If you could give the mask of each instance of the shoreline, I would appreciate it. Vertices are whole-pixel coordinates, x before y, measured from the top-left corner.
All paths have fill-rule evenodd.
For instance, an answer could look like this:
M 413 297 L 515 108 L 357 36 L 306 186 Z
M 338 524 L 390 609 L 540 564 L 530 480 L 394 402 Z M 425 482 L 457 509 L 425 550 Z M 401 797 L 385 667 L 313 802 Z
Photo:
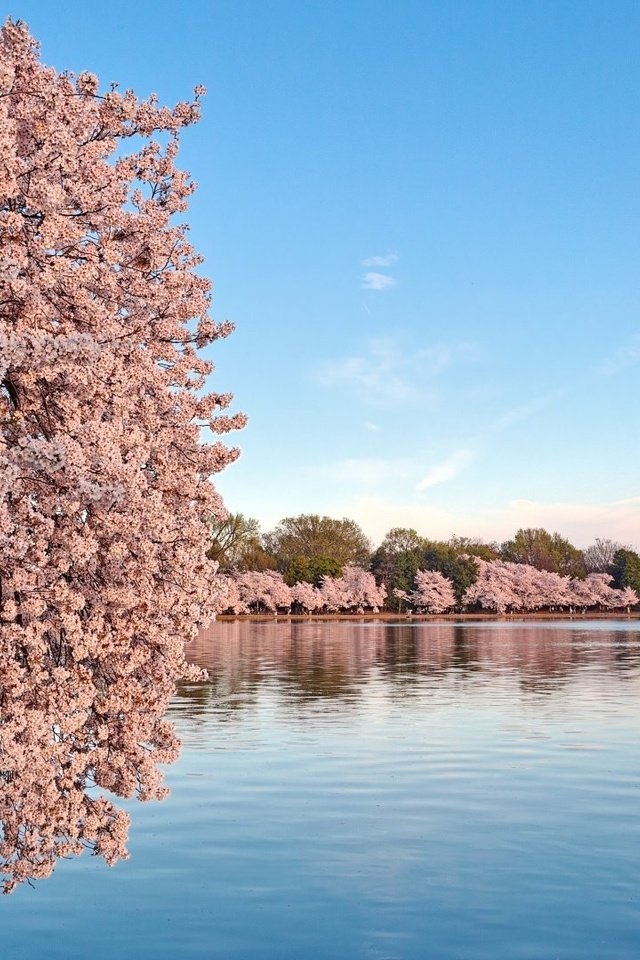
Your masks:
M 631 621 L 640 620 L 640 611 L 624 612 L 588 611 L 584 613 L 552 612 L 543 611 L 504 614 L 480 613 L 456 613 L 426 614 L 379 612 L 351 613 L 332 613 L 292 614 L 285 613 L 233 614 L 217 615 L 215 622 L 274 622 L 287 621 L 298 622 L 321 621 L 389 621 L 418 622 L 492 621 L 499 622 L 544 621 L 556 621 L 627 620 Z

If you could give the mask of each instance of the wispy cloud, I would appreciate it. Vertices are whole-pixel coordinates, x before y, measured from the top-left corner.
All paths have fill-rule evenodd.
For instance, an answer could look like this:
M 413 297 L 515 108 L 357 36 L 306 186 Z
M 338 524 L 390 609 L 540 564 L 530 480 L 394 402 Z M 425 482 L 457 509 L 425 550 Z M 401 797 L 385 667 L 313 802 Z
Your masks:
M 396 343 L 391 338 L 380 338 L 370 341 L 366 355 L 346 357 L 326 364 L 320 372 L 320 378 L 322 382 L 329 385 L 341 382 L 355 386 L 364 394 L 369 401 L 386 405 L 390 400 L 395 402 L 409 399 L 415 395 L 415 390 L 406 374 L 406 363 Z
M 599 366 L 597 372 L 605 376 L 610 376 L 618 373 L 627 367 L 640 361 L 640 332 L 636 332 L 629 340 L 613 353 L 602 361 Z
M 396 285 L 397 282 L 395 277 L 388 273 L 383 273 L 379 270 L 388 268 L 398 261 L 398 254 L 391 252 L 384 255 L 377 255 L 366 258 L 361 261 L 362 266 L 369 268 L 376 268 L 365 273 L 361 281 L 361 287 L 366 290 L 378 291 L 382 291 Z
M 424 477 L 416 486 L 416 490 L 420 492 L 455 478 L 472 462 L 483 448 L 488 438 L 494 435 L 503 433 L 515 425 L 539 412 L 560 395 L 563 391 L 554 391 L 549 394 L 535 398 L 509 410 L 474 436 L 468 440 L 467 446 L 457 449 L 448 457 L 432 466 Z M 447 366 L 451 361 L 450 352 L 443 347 L 434 351 L 434 362 Z
M 362 280 L 361 286 L 363 289 L 379 291 L 383 290 L 395 285 L 397 281 L 394 277 L 374 271 L 370 271 L 365 274 Z
M 379 425 L 371 421 L 365 421 L 364 425 L 366 430 L 373 432 L 377 432 L 381 429 Z
M 415 399 L 425 394 L 425 389 L 436 376 L 441 375 L 456 362 L 476 362 L 480 354 L 478 349 L 471 343 L 448 344 L 440 342 L 424 347 L 402 343 L 400 338 L 383 337 L 371 339 L 361 355 L 347 357 L 328 362 L 319 371 L 319 380 L 326 385 L 342 383 L 356 387 L 368 402 L 385 405 L 391 401 L 395 402 Z
M 568 391 L 564 388 L 559 388 L 542 395 L 533 398 L 508 410 L 487 426 L 480 434 L 478 440 L 483 442 L 485 438 L 505 432 L 513 426 L 540 413 L 565 396 Z
M 348 458 L 343 460 L 313 468 L 313 473 L 334 481 L 369 486 L 373 486 L 395 480 L 400 480 L 412 477 L 416 471 L 416 461 L 410 458 Z
M 474 453 L 469 449 L 463 448 L 455 451 L 447 458 L 432 466 L 424 477 L 416 486 L 416 490 L 422 491 L 445 482 L 454 478 L 463 471 L 466 466 L 474 459 Z
M 399 258 L 397 254 L 391 252 L 381 256 L 374 256 L 366 258 L 361 261 L 362 266 L 367 267 L 385 268 L 390 266 L 397 262 Z

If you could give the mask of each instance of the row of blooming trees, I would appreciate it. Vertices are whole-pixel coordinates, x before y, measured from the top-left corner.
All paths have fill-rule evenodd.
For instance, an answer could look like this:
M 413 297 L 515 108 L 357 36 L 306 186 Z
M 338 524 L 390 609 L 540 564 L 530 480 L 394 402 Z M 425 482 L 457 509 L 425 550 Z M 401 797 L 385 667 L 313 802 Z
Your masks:
M 639 597 L 631 587 L 617 589 L 611 586 L 611 577 L 605 573 L 593 573 L 582 579 L 566 576 L 536 568 L 530 565 L 499 561 L 487 562 L 477 558 L 478 578 L 465 594 L 465 603 L 501 613 L 508 611 L 533 611 L 543 609 L 559 610 L 568 609 L 589 609 L 612 610 L 629 608 L 638 603 Z
M 310 514 L 284 518 L 273 532 L 262 534 L 256 521 L 239 514 L 231 514 L 224 519 L 212 523 L 209 556 L 218 562 L 221 572 L 274 570 L 279 572 L 290 587 L 304 581 L 318 588 L 327 577 L 340 578 L 346 565 L 369 569 L 386 590 L 385 607 L 396 610 L 405 606 L 409 595 L 419 586 L 416 579 L 419 571 L 437 571 L 453 584 L 456 606 L 463 606 L 466 592 L 474 583 L 478 574 L 474 558 L 486 561 L 503 561 L 582 580 L 590 573 L 610 574 L 616 588 L 632 587 L 640 595 L 640 555 L 616 541 L 599 539 L 585 550 L 580 550 L 560 535 L 540 528 L 519 529 L 512 539 L 500 544 L 483 542 L 473 538 L 454 536 L 445 542 L 431 540 L 408 528 L 393 528 L 375 551 L 358 525 L 345 517 L 341 520 Z M 447 606 L 446 597 L 432 603 Z
M 260 571 L 242 571 L 219 575 L 218 586 L 220 591 L 219 612 L 236 614 L 287 611 L 295 611 L 307 613 L 320 612 L 364 612 L 365 608 L 377 612 L 382 607 L 386 594 L 384 586 L 378 585 L 373 575 L 360 567 L 346 566 L 341 577 L 324 576 L 319 588 L 306 581 L 300 581 L 291 586 L 286 583 L 281 573 L 272 570 Z
M 438 571 L 417 570 L 412 591 L 395 590 L 395 597 L 407 607 L 419 612 L 438 614 L 460 609 L 472 610 L 476 609 L 498 613 L 546 610 L 626 610 L 640 601 L 633 588 L 615 589 L 608 574 L 594 573 L 580 579 L 540 570 L 532 566 L 497 560 L 491 561 L 473 558 L 478 576 L 458 603 L 453 581 Z M 220 576 L 219 612 L 231 614 L 293 612 L 303 613 L 324 612 L 378 612 L 385 600 L 386 590 L 383 584 L 377 584 L 374 575 L 356 566 L 348 566 L 341 577 L 324 577 L 319 587 L 305 581 L 289 586 L 278 571 L 238 571 Z
M 630 587 L 618 589 L 611 586 L 611 577 L 605 573 L 593 573 L 582 579 L 565 576 L 549 571 L 539 570 L 530 565 L 497 560 L 491 561 L 474 558 L 478 573 L 476 580 L 464 593 L 462 605 L 468 609 L 480 609 L 497 613 L 545 610 L 611 610 L 628 609 L 640 602 L 637 593 Z M 397 590 L 396 596 L 419 611 L 434 613 L 447 612 L 457 606 L 453 582 L 437 571 L 417 571 L 415 590 L 409 592 Z

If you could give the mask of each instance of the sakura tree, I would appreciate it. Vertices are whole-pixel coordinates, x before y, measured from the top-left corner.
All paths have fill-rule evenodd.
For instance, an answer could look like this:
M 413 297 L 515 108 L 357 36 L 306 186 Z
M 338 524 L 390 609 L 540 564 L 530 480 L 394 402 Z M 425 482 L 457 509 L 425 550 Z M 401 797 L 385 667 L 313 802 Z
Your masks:
M 328 611 L 351 610 L 363 612 L 365 608 L 370 608 L 376 613 L 383 604 L 386 594 L 386 587 L 377 584 L 374 575 L 357 566 L 349 565 L 344 568 L 343 574 L 340 578 L 327 577 L 323 578 L 320 590 L 323 604 Z
M 359 612 L 366 608 L 370 608 L 377 612 L 384 602 L 386 595 L 386 588 L 382 585 L 378 585 L 373 574 L 359 567 L 350 565 L 344 568 L 341 583 L 344 591 L 347 608 L 356 608 Z
M 217 579 L 218 595 L 217 613 L 223 613 L 228 612 L 236 615 L 250 612 L 247 602 L 242 597 L 236 577 L 232 575 L 219 574 Z
M 442 613 L 456 606 L 456 598 L 452 581 L 439 572 L 418 570 L 415 579 L 415 589 L 406 597 L 417 609 L 432 613 Z
M 86 843 L 111 862 L 124 852 L 125 821 L 106 801 L 83 800 L 91 783 L 120 795 L 160 796 L 156 764 L 176 756 L 176 737 L 161 719 L 177 678 L 185 673 L 184 643 L 219 604 L 213 565 L 206 559 L 210 519 L 223 517 L 223 505 L 210 479 L 239 454 L 220 442 L 200 443 L 203 426 L 220 435 L 243 425 L 244 417 L 221 414 L 232 401 L 228 393 L 202 393 L 211 366 L 196 350 L 231 333 L 231 325 L 210 319 L 211 283 L 196 271 L 202 260 L 187 241 L 186 226 L 178 221 L 195 186 L 175 165 L 180 130 L 198 119 L 200 88 L 192 101 L 169 108 L 114 89 L 103 93 L 94 74 L 60 74 L 40 62 L 38 48 L 24 24 L 7 21 L 0 32 L 0 575 L 0 778 L 2 782 L 0 863 L 9 883 L 48 872 L 59 854 Z M 29 799 L 29 789 L 38 783 L 43 806 Z
M 322 607 L 322 599 L 320 590 L 313 585 L 305 581 L 300 581 L 291 587 L 291 592 L 292 602 L 305 612 L 310 613 Z
M 336 612 L 348 609 L 349 603 L 349 598 L 346 593 L 342 579 L 328 576 L 323 576 L 319 590 L 322 607 L 328 612 Z
M 612 577 L 606 573 L 592 573 L 587 576 L 584 581 L 574 581 L 574 596 L 576 604 L 584 608 L 593 607 L 598 607 L 605 610 L 610 609 L 619 609 L 633 605 L 639 601 L 633 599 L 636 595 L 634 590 L 630 593 L 611 587 Z
M 118 807 L 115 798 L 136 795 L 142 800 L 159 799 L 166 795 L 157 764 L 174 762 L 180 748 L 171 725 L 162 720 L 167 697 L 154 689 L 154 683 L 166 684 L 166 672 L 142 661 L 143 653 L 140 646 L 132 650 L 131 661 L 114 654 L 103 657 L 98 667 L 85 658 L 50 668 L 48 679 L 26 681 L 23 664 L 4 658 L 0 734 L 0 876 L 4 876 L 3 889 L 7 894 L 20 882 L 49 877 L 59 858 L 80 854 L 87 848 L 111 865 L 127 857 L 128 814 Z
M 636 591 L 627 592 L 611 587 L 611 576 L 605 573 L 593 573 L 582 579 L 562 575 L 552 571 L 540 570 L 528 564 L 495 560 L 490 562 L 477 558 L 478 579 L 465 593 L 464 601 L 467 606 L 478 606 L 500 613 L 511 611 L 562 610 L 576 608 L 586 611 L 591 608 L 606 610 L 629 608 L 638 602 Z
M 292 602 L 292 594 L 291 589 L 285 582 L 281 573 L 271 570 L 264 571 L 248 571 L 238 572 L 234 575 L 241 600 L 247 607 L 257 612 L 271 612 L 276 613 L 278 609 L 289 610 Z
M 618 590 L 620 602 L 619 607 L 629 611 L 631 607 L 636 605 L 640 602 L 640 598 L 634 589 L 630 587 L 625 587 L 619 590 Z
M 472 606 L 476 605 L 499 613 L 503 613 L 510 609 L 517 609 L 520 603 L 520 598 L 514 587 L 511 567 L 517 565 L 506 563 L 502 561 L 486 561 L 480 558 L 474 558 L 478 573 L 477 579 L 465 592 L 463 601 L 466 606 Z

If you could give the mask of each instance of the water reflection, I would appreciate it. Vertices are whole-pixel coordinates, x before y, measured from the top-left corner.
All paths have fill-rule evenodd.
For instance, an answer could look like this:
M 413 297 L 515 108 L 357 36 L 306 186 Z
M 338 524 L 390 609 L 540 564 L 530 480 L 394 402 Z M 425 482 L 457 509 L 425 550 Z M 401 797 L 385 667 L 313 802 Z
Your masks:
M 147 805 L 135 811 L 131 860 L 114 874 L 81 857 L 66 865 L 53 883 L 39 886 L 36 916 L 29 890 L 3 904 L 3 956 L 24 960 L 83 960 L 88 942 L 96 960 L 130 955 L 165 960 L 210 956 L 216 960 L 325 960 L 329 957 L 425 959 L 637 960 L 639 943 L 640 823 L 637 814 L 640 791 L 640 632 L 633 623 L 552 624 L 405 623 L 218 623 L 191 647 L 190 656 L 210 669 L 212 682 L 184 684 L 168 710 L 184 745 L 181 758 L 167 773 L 173 792 L 168 803 Z M 60 801 L 61 779 L 50 790 L 51 807 L 33 821 L 44 831 L 47 817 L 57 833 L 69 819 Z M 117 768 L 127 757 L 115 720 L 112 758 Z M 83 770 L 82 733 L 77 736 L 77 769 Z M 49 791 L 45 755 L 37 775 Z
M 173 709 L 183 713 L 188 702 L 191 716 L 205 715 L 215 704 L 217 719 L 232 719 L 237 712 L 255 705 L 259 689 L 266 684 L 276 685 L 281 696 L 302 701 L 333 700 L 349 705 L 364 697 L 369 682 L 382 683 L 387 694 L 394 698 L 410 697 L 419 689 L 422 693 L 444 681 L 468 686 L 507 676 L 518 684 L 522 694 L 555 695 L 585 670 L 596 669 L 599 674 L 622 677 L 637 672 L 640 665 L 640 633 L 629 621 L 570 624 L 501 624 L 312 621 L 256 622 L 220 621 L 201 633 L 189 650 L 189 659 L 209 670 L 210 684 L 203 685 L 181 684 Z
M 313 717 L 331 717 L 347 731 L 352 718 L 373 721 L 391 711 L 402 734 L 438 701 L 458 710 L 475 699 L 486 710 L 494 710 L 507 696 L 541 711 L 546 702 L 561 710 L 566 696 L 584 704 L 586 714 L 593 716 L 606 701 L 614 713 L 623 682 L 640 679 L 640 631 L 630 622 L 563 624 L 486 624 L 328 621 L 243 622 L 219 622 L 200 634 L 188 650 L 190 661 L 209 670 L 209 682 L 181 682 L 168 710 L 168 720 L 179 719 L 187 742 L 195 723 L 205 734 L 214 723 L 222 733 L 217 742 L 223 750 L 238 742 L 223 736 L 224 726 L 251 718 L 244 729 L 253 742 L 268 729 L 300 731 Z M 49 876 L 59 858 L 75 855 L 87 848 L 110 863 L 125 858 L 129 817 L 117 802 L 119 797 L 153 798 L 164 795 L 157 765 L 175 760 L 179 745 L 164 712 L 174 683 L 170 673 L 151 672 L 147 662 L 138 669 L 129 657 L 111 657 L 95 672 L 72 663 L 41 672 L 39 685 L 19 662 L 4 673 L 0 690 L 0 870 L 8 890 L 20 881 Z M 207 747 L 207 735 L 192 742 Z M 634 703 L 632 686 L 626 700 Z

